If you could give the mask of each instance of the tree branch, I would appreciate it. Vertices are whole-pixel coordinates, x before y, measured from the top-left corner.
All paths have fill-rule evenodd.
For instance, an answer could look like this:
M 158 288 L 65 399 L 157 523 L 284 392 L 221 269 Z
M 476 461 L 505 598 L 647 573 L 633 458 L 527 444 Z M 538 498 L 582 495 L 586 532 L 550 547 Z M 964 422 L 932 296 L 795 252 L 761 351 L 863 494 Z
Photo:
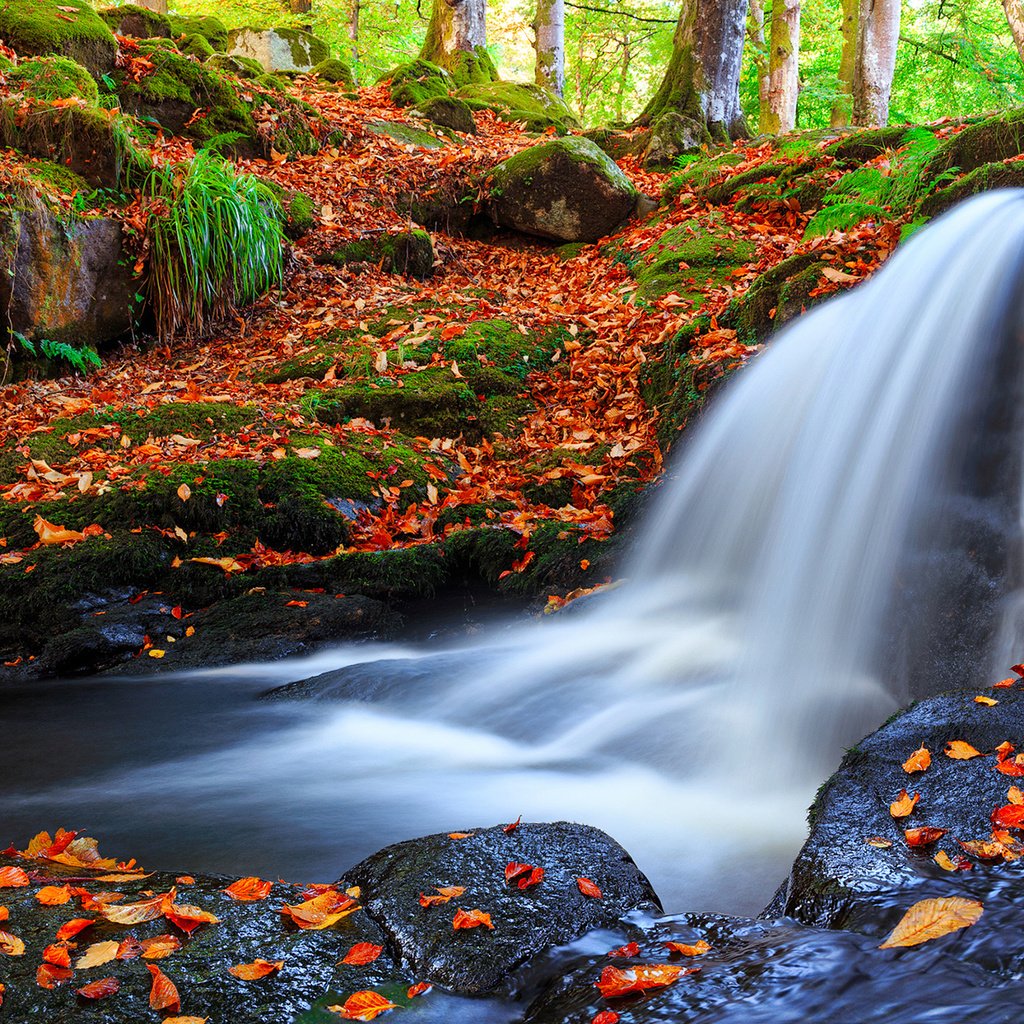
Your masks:
M 675 25 L 679 19 L 665 19 L 645 17 L 625 11 L 612 10 L 605 7 L 595 7 L 572 2 L 572 0 L 564 0 L 566 6 L 572 7 L 576 9 L 585 10 L 608 15 L 625 17 L 640 22 L 656 24 L 660 24 Z

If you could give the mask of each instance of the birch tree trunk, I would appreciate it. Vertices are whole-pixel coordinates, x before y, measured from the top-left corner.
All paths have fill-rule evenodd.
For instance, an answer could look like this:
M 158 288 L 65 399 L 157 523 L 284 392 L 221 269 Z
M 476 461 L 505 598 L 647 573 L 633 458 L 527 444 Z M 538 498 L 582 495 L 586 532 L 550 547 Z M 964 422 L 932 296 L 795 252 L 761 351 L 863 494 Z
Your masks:
M 768 106 L 767 119 L 761 123 L 760 130 L 771 134 L 780 134 L 795 129 L 799 88 L 800 0 L 774 0 L 770 36 Z
M 458 85 L 494 81 L 497 77 L 497 72 L 486 50 L 486 0 L 434 0 L 429 24 L 420 57 L 449 71 Z
M 360 18 L 361 10 L 361 0 L 351 0 L 348 25 L 348 37 L 350 41 L 350 51 L 354 85 L 358 85 L 359 49 Z
M 861 0 L 859 20 L 856 65 L 853 96 L 853 122 L 858 125 L 884 125 L 888 122 L 889 106 L 900 26 L 901 6 L 900 0 Z
M 1019 56 L 1024 62 L 1024 2 L 1020 0 L 1002 0 L 1003 7 L 1007 18 Z
M 683 0 L 673 42 L 673 52 L 661 85 L 636 123 L 648 124 L 662 114 L 673 111 L 706 125 L 714 138 L 724 140 L 746 136 L 748 132 L 739 101 L 739 84 L 748 0 Z
M 831 127 L 842 127 L 850 124 L 853 108 L 853 96 L 856 65 L 860 0 L 842 0 L 842 20 L 841 24 L 842 46 L 838 79 L 839 96 L 833 104 L 830 120 Z
M 765 20 L 763 0 L 750 0 L 747 22 L 747 37 L 758 76 L 759 112 L 759 130 L 764 131 L 768 115 L 769 67 L 768 55 L 764 29 Z
M 623 119 L 624 102 L 630 68 L 632 61 L 632 37 L 630 31 L 626 30 L 623 34 L 618 86 L 617 87 L 615 105 L 615 120 L 620 123 Z
M 565 45 L 564 39 L 565 23 L 564 0 L 537 0 L 536 12 L 534 24 L 536 60 L 535 71 L 535 83 L 548 89 L 560 97 L 564 94 L 565 77 L 564 79 Z

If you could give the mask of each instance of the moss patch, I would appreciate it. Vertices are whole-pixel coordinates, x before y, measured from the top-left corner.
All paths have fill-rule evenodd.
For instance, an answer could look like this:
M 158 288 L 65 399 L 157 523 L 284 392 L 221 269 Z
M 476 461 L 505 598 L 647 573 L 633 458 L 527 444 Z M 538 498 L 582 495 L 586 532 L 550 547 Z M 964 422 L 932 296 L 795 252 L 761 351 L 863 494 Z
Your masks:
M 172 36 L 179 38 L 193 35 L 199 35 L 206 39 L 215 52 L 222 53 L 226 51 L 228 46 L 228 30 L 221 20 L 213 16 L 193 16 L 171 15 L 169 19 Z
M 197 34 L 194 34 L 183 37 L 179 43 L 179 49 L 184 54 L 195 57 L 200 60 L 206 60 L 215 55 L 215 51 L 205 37 Z
M 171 37 L 170 19 L 165 15 L 134 4 L 105 8 L 99 11 L 99 15 L 110 28 L 119 35 L 140 38 Z
M 115 38 L 109 28 L 85 0 L 6 0 L 0 7 L 0 37 L 21 56 L 40 56 L 59 55 L 73 59 L 97 76 L 113 69 L 117 46 Z
M 421 279 L 429 278 L 434 264 L 434 252 L 430 236 L 427 232 L 418 230 L 393 233 L 380 233 L 347 243 L 320 258 L 318 262 L 329 263 L 337 266 L 364 263 L 378 266 L 385 271 L 404 274 Z
M 387 73 L 380 81 L 389 83 L 392 102 L 398 107 L 418 106 L 432 98 L 446 96 L 456 88 L 455 82 L 447 71 L 428 61 L 419 59 L 399 66 Z
M 85 67 L 66 57 L 43 57 L 23 61 L 7 75 L 8 85 L 32 99 L 47 101 L 76 98 L 82 99 L 92 107 L 98 103 L 98 89 L 95 81 Z
M 335 58 L 328 58 L 315 65 L 311 71 L 322 81 L 342 86 L 348 89 L 354 88 L 355 80 L 350 65 L 341 59 Z
M 565 103 L 553 93 L 540 86 L 522 83 L 500 82 L 468 85 L 458 90 L 457 94 L 472 110 L 493 110 L 508 121 L 524 122 L 529 130 L 540 131 L 553 127 L 561 131 L 578 126 L 578 120 Z
M 405 145 L 412 145 L 431 150 L 443 148 L 447 143 L 435 135 L 414 126 L 388 121 L 375 120 L 367 123 L 366 128 L 372 133 L 390 138 Z
M 934 217 L 946 211 L 959 202 L 973 195 L 986 191 L 1002 188 L 1017 188 L 1024 187 L 1024 161 L 1014 160 L 1009 162 L 991 163 L 982 165 L 946 187 L 928 194 L 920 203 L 915 213 L 918 217 Z

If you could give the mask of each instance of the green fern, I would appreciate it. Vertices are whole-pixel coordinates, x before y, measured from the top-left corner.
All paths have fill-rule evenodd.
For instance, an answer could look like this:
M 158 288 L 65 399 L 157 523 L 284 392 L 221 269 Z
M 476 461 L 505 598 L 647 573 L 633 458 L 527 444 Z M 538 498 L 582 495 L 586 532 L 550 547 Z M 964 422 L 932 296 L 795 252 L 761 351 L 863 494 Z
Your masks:
M 35 344 L 23 334 L 12 330 L 11 335 L 21 348 L 31 356 L 35 358 L 41 353 L 43 357 L 54 361 L 63 360 L 82 373 L 87 372 L 88 366 L 99 367 L 103 364 L 98 355 L 93 349 L 86 347 L 79 348 L 64 342 L 58 342 L 47 339 L 40 340 L 38 344 L 38 352 Z

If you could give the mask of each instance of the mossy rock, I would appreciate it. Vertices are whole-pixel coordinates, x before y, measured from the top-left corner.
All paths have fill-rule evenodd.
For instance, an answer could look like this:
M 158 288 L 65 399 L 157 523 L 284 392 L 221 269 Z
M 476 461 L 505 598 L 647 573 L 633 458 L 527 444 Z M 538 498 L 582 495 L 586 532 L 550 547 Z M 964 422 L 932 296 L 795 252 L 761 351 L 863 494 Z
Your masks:
M 6 0 L 0 7 L 0 37 L 22 57 L 59 55 L 71 58 L 86 68 L 96 77 L 113 70 L 118 43 L 110 29 L 86 0 Z
M 696 152 L 711 143 L 711 135 L 706 125 L 675 111 L 668 111 L 657 118 L 644 140 L 641 159 L 644 167 L 655 170 L 666 170 L 675 166 L 680 156 Z
M 593 142 L 614 160 L 619 160 L 635 151 L 637 144 L 637 137 L 625 131 L 606 127 L 600 127 L 583 132 L 582 136 Z M 640 138 L 646 138 L 646 133 L 640 133 Z
M 635 211 L 639 193 L 615 163 L 592 142 L 580 137 L 552 139 L 515 154 L 488 172 L 487 212 L 495 225 L 563 242 L 594 241 L 614 230 Z
M 309 72 L 317 65 L 330 58 L 330 49 L 328 44 L 311 33 L 300 29 L 283 27 L 268 29 L 243 27 L 229 30 L 227 49 L 229 53 L 256 59 L 267 72 L 298 73 Z
M 128 4 L 121 6 L 104 8 L 99 11 L 99 15 L 116 34 L 140 39 L 162 37 L 168 38 L 172 35 L 170 19 L 165 15 L 136 4 Z
M 53 56 L 22 60 L 17 67 L 6 74 L 8 85 L 32 100 L 48 101 L 77 98 L 84 100 L 90 107 L 98 104 L 98 88 L 96 82 L 86 68 L 69 58 Z
M 366 123 L 366 129 L 374 134 L 386 137 L 404 145 L 411 145 L 430 150 L 440 149 L 447 145 L 446 141 L 429 132 L 414 126 L 391 121 L 373 120 Z
M 833 184 L 833 174 L 829 167 L 817 168 L 807 172 L 802 165 L 797 165 L 787 171 L 781 172 L 774 180 L 743 185 L 734 196 L 734 207 L 741 212 L 752 212 L 764 206 L 795 199 L 802 213 L 817 209 Z
M 456 83 L 447 71 L 428 61 L 419 59 L 400 65 L 383 76 L 379 81 L 389 84 L 392 102 L 399 107 L 419 106 L 430 99 L 446 96 L 456 88 Z
M 88 181 L 65 165 L 46 160 L 26 160 L 21 167 L 35 189 L 44 200 L 48 194 L 58 193 L 65 196 L 71 196 L 76 194 L 87 195 L 92 189 Z
M 963 200 L 982 192 L 1003 188 L 1024 188 L 1024 161 L 1013 160 L 1009 162 L 983 164 L 949 185 L 926 195 L 919 204 L 915 213 L 916 217 L 934 217 L 944 212 Z
M 731 304 L 721 321 L 737 329 L 741 340 L 750 344 L 762 343 L 784 324 L 800 313 L 806 305 L 812 302 L 808 293 L 816 287 L 820 278 L 821 262 L 817 253 L 798 253 L 786 259 L 756 278 L 745 293 Z
M 476 134 L 477 128 L 473 113 L 469 106 L 463 101 L 454 96 L 442 96 L 429 99 L 418 107 L 414 111 L 435 124 L 466 134 Z
M 200 60 L 206 60 L 215 55 L 214 49 L 204 36 L 197 34 L 192 34 L 184 37 L 179 43 L 178 47 L 181 52 L 186 55 L 195 57 Z
M 347 243 L 318 258 L 318 262 L 342 266 L 363 263 L 379 266 L 383 271 L 403 274 L 421 279 L 427 279 L 432 272 L 434 263 L 434 252 L 430 236 L 427 232 L 418 230 L 393 233 L 380 233 Z
M 298 240 L 310 232 L 316 226 L 315 205 L 313 199 L 299 191 L 285 188 L 267 179 L 262 179 L 264 184 L 268 187 L 278 200 L 284 219 L 284 228 L 286 236 L 292 240 Z
M 27 155 L 62 163 L 95 187 L 115 189 L 122 183 L 122 173 L 132 159 L 128 139 L 118 129 L 116 118 L 111 113 L 73 104 L 62 106 L 9 99 L 0 101 L 0 146 L 18 150 Z
M 709 202 L 719 205 L 728 203 L 737 192 L 755 183 L 762 182 L 768 179 L 777 179 L 781 176 L 786 180 L 815 169 L 816 165 L 814 161 L 769 161 L 732 175 L 719 182 L 710 185 L 700 190 L 703 195 Z
M 922 172 L 923 179 L 929 180 L 955 168 L 961 172 L 971 172 L 987 164 L 997 163 L 1024 153 L 1024 108 L 1016 108 L 1002 112 L 991 118 L 969 126 L 959 133 L 943 141 Z
M 467 378 L 480 371 L 482 356 L 485 366 L 492 366 L 521 383 L 530 371 L 550 368 L 552 358 L 558 353 L 564 354 L 564 345 L 571 337 L 566 329 L 558 326 L 541 329 L 524 334 L 506 321 L 494 319 L 470 322 L 463 333 L 442 343 L 444 359 L 457 361 Z M 517 394 L 522 388 L 521 384 L 509 390 L 496 379 L 490 384 L 477 380 L 469 380 L 478 393 L 496 394 L 502 391 L 507 394 Z
M 355 80 L 350 64 L 338 58 L 328 58 L 315 65 L 312 71 L 321 81 L 351 89 L 355 88 Z
M 496 112 L 505 120 L 525 123 L 528 130 L 542 132 L 552 127 L 561 132 L 573 127 L 578 127 L 578 120 L 563 100 L 549 90 L 535 84 L 506 82 L 490 82 L 464 86 L 455 94 L 473 110 L 490 110 Z
M 221 71 L 225 71 L 242 79 L 257 80 L 267 74 L 262 65 L 256 60 L 245 56 L 222 54 L 214 54 L 205 60 L 208 67 Z
M 228 46 L 228 30 L 224 24 L 219 18 L 212 16 L 187 16 L 174 14 L 169 16 L 170 27 L 173 37 L 178 38 L 194 35 L 199 35 L 206 39 L 216 53 L 226 53 Z
M 908 129 L 907 125 L 893 125 L 877 128 L 870 128 L 846 134 L 824 148 L 824 153 L 836 160 L 858 163 L 866 162 L 889 150 L 897 149 L 901 146 Z
M 441 59 L 436 59 L 435 63 L 450 74 L 457 87 L 495 82 L 498 78 L 497 68 L 485 47 L 477 47 L 471 51 L 459 50 L 446 55 Z M 428 37 L 424 47 L 425 52 L 432 47 L 428 29 Z
M 683 192 L 702 193 L 732 167 L 744 162 L 745 157 L 730 148 L 716 152 L 710 151 L 684 159 L 685 164 L 673 173 L 664 190 L 665 197 L 670 198 Z

